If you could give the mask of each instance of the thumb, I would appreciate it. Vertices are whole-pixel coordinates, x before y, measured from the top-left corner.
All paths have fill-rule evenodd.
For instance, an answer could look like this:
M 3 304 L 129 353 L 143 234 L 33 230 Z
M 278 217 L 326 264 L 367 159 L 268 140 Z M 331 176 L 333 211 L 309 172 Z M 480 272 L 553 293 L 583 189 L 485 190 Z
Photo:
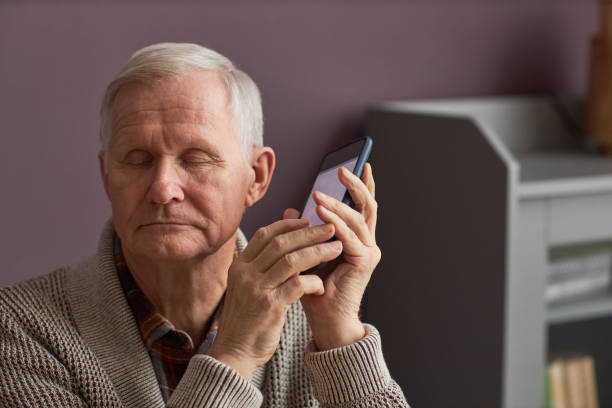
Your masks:
M 300 214 L 301 213 L 297 210 L 293 208 L 288 208 L 284 210 L 283 215 L 283 219 L 295 219 L 299 218 Z

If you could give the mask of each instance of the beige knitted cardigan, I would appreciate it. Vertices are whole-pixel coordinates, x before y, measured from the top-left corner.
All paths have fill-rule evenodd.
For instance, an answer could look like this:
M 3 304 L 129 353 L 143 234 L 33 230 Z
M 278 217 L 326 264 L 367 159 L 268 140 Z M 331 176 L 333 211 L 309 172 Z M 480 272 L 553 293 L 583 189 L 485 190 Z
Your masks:
M 109 220 L 102 233 L 97 253 L 75 266 L 58 269 L 48 275 L 26 281 L 0 290 L 0 407 L 163 407 L 164 403 L 152 364 L 118 280 L 112 254 L 113 227 Z M 374 327 L 366 325 L 368 336 L 351 346 L 315 353 L 310 342 L 311 334 L 301 306 L 298 301 L 289 310 L 278 348 L 271 360 L 249 382 L 228 366 L 207 355 L 194 355 L 183 378 L 167 403 L 167 407 L 407 407 L 402 391 L 391 378 L 383 358 L 379 335 Z M 244 247 L 246 241 L 240 233 L 239 246 Z

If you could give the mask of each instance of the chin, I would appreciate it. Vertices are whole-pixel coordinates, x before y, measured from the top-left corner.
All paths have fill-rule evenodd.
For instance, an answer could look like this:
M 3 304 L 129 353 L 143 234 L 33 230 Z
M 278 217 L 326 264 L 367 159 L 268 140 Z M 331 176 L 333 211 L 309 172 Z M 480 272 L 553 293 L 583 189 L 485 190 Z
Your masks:
M 169 261 L 174 260 L 179 261 L 189 259 L 206 254 L 209 252 L 205 246 L 179 245 L 169 243 L 159 244 L 151 242 L 143 245 L 138 245 L 140 254 L 151 259 L 156 259 L 162 261 Z
M 143 234 L 137 238 L 135 247 L 139 249 L 137 252 L 144 256 L 154 259 L 165 260 L 183 260 L 214 252 L 205 238 L 201 233 L 196 234 L 190 231 L 175 231 L 171 232 L 167 231 L 161 232 L 156 231 Z

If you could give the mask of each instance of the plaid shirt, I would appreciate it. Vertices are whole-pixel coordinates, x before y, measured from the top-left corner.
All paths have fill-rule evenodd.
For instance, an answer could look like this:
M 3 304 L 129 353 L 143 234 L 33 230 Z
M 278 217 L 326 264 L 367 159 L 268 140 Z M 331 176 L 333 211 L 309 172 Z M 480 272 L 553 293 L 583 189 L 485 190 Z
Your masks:
M 222 307 L 218 307 L 213 316 L 212 322 L 204 339 L 197 349 L 193 343 L 191 336 L 186 332 L 176 328 L 170 321 L 161 314 L 141 290 L 133 278 L 123 255 L 119 237 L 115 233 L 114 246 L 114 260 L 120 282 L 128 303 L 133 313 L 143 341 L 151 358 L 164 400 L 167 401 L 181 379 L 187 367 L 189 361 L 194 354 L 205 354 L 213 343 L 218 327 L 218 318 Z

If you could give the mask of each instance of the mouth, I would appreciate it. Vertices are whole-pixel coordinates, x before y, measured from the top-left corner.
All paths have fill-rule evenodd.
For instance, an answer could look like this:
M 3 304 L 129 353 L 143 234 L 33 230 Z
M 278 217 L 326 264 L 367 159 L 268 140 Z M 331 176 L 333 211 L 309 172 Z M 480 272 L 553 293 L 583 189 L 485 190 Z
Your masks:
M 141 225 L 141 227 L 174 227 L 189 226 L 189 224 L 176 222 L 152 222 L 154 223 L 149 223 Z

